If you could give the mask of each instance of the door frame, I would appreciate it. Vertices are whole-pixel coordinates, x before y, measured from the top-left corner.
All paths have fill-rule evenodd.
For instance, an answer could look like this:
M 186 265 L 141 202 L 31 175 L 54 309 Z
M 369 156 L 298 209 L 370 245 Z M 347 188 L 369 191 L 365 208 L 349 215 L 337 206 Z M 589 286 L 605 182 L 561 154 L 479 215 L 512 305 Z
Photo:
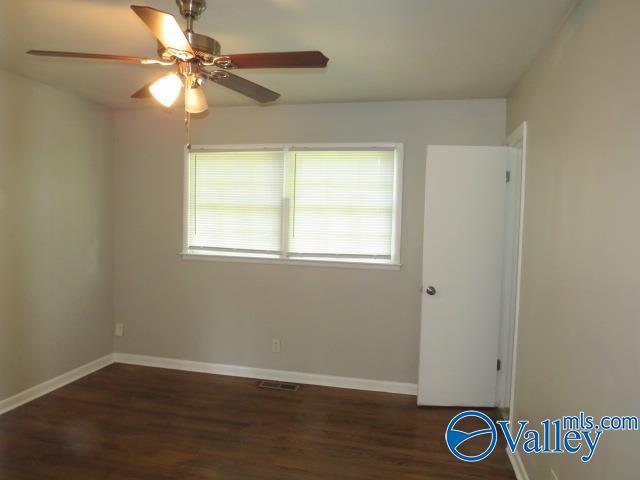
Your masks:
M 521 172 L 520 211 L 517 253 L 517 269 L 515 273 L 515 287 L 513 293 L 515 297 L 515 306 L 513 318 L 513 333 L 511 355 L 509 368 L 511 372 L 511 377 L 508 395 L 509 401 L 507 406 L 509 410 L 509 416 L 508 420 L 513 424 L 515 418 L 514 411 L 517 373 L 517 358 L 518 336 L 520 313 L 521 284 L 522 272 L 523 241 L 526 186 L 527 146 L 527 122 L 525 121 L 512 132 L 507 138 L 506 145 L 512 147 L 518 144 L 522 144 Z

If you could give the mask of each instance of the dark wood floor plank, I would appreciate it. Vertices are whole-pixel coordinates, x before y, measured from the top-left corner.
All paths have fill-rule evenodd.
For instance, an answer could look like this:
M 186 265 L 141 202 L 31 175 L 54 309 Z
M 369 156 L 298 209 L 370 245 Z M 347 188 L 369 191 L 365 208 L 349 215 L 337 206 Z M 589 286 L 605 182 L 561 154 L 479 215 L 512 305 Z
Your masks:
M 114 364 L 0 417 L 0 478 L 4 480 L 119 480 L 123 479 L 238 480 L 429 480 L 474 479 L 515 480 L 503 448 L 498 447 L 487 460 L 474 464 L 461 462 L 451 455 L 443 441 L 446 424 L 461 409 L 449 408 L 417 408 L 413 396 L 368 392 L 303 385 L 297 393 L 258 389 L 256 380 L 118 364 Z

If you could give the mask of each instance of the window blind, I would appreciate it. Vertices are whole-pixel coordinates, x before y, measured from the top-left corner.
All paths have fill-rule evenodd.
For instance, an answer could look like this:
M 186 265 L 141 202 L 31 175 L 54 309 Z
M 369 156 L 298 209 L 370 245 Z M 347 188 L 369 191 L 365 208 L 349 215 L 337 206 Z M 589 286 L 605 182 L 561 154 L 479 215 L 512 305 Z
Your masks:
M 371 150 L 365 151 L 337 150 L 333 151 L 294 151 L 292 161 L 293 165 L 290 210 L 289 249 L 291 256 L 314 256 L 377 257 L 389 259 L 391 255 L 394 196 L 394 166 L 395 152 L 388 150 Z
M 303 260 L 338 260 L 381 263 L 398 262 L 399 188 L 397 151 L 392 147 L 325 147 L 283 146 L 257 150 L 242 150 L 240 146 L 227 150 L 196 150 L 188 153 L 187 206 L 185 253 L 212 251 L 225 255 Z
M 283 188 L 283 160 L 282 151 L 261 151 L 194 152 L 189 155 L 188 228 L 188 247 L 198 249 L 237 250 L 243 251 L 276 252 L 280 251 L 281 225 L 281 211 Z

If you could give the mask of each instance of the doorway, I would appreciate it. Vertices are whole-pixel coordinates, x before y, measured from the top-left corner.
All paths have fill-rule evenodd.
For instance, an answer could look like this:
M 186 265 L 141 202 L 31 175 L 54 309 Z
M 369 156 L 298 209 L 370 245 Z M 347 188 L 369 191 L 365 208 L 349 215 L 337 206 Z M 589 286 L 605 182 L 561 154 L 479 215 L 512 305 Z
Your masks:
M 524 123 L 510 134 L 507 141 L 509 169 L 511 173 L 511 180 L 508 184 L 506 195 L 504 255 L 502 302 L 498 358 L 501 363 L 496 385 L 496 405 L 505 419 L 510 419 L 510 414 L 515 383 L 515 366 L 517 342 L 517 326 L 519 307 L 521 264 L 525 185 L 526 159 L 527 125 Z

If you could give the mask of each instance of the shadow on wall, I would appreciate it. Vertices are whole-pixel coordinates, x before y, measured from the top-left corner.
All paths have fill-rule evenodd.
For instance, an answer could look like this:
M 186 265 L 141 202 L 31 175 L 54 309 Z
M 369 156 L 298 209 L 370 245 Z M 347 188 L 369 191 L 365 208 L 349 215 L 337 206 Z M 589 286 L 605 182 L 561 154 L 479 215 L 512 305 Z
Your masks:
M 0 222 L 3 227 L 0 231 L 0 301 L 0 399 L 8 397 L 20 389 L 22 383 L 21 378 L 38 378 L 37 367 L 31 354 L 35 347 L 34 339 L 29 337 L 29 315 L 25 303 L 29 295 L 25 285 L 27 283 L 24 258 L 26 233 L 23 228 L 26 221 L 23 217 L 26 208 L 23 181 L 27 169 L 23 161 L 30 131 L 28 117 L 33 99 L 26 93 L 19 101 L 19 96 L 13 90 L 8 78 L 3 78 L 3 86 L 0 90 L 0 124 L 1 128 L 0 157 L 0 203 Z
M 107 326 L 111 323 L 110 284 L 110 228 L 108 206 L 110 172 L 108 162 L 111 137 L 104 121 L 107 117 L 97 108 L 46 86 L 0 71 L 0 124 L 2 140 L 0 144 L 0 223 L 3 227 L 0 231 L 0 400 L 110 352 L 112 339 Z

